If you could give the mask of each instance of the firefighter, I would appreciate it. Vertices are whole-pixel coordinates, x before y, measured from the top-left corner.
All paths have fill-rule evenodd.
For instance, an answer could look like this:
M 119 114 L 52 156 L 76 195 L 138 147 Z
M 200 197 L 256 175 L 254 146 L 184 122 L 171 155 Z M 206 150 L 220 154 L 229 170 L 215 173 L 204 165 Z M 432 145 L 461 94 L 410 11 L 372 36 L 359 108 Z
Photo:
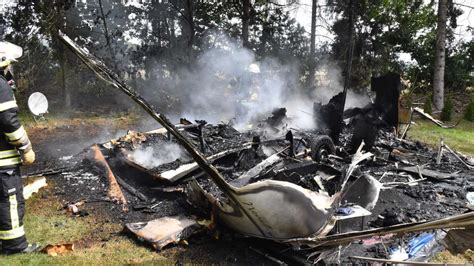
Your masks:
M 14 86 L 13 71 L 11 64 L 13 60 L 5 57 L 0 48 L 0 130 L 4 135 L 0 140 L 0 241 L 3 254 L 12 254 L 22 252 L 31 252 L 35 251 L 40 247 L 36 244 L 29 245 L 26 239 L 23 224 L 23 218 L 25 211 L 25 202 L 23 196 L 23 189 L 20 172 L 20 165 L 31 165 L 35 160 L 35 155 L 30 141 L 25 130 L 21 124 L 18 118 L 19 109 L 15 100 L 13 90 Z

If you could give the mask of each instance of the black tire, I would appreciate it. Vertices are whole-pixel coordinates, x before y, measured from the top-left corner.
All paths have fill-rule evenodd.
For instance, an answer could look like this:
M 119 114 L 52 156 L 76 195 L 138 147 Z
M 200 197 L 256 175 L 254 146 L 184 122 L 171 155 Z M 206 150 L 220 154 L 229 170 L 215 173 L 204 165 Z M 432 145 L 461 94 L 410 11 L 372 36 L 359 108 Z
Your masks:
M 311 140 L 310 145 L 311 150 L 311 154 L 310 154 L 312 159 L 317 162 L 325 162 L 330 154 L 334 154 L 335 152 L 335 148 L 334 144 L 332 140 L 329 136 L 325 135 L 320 135 Z

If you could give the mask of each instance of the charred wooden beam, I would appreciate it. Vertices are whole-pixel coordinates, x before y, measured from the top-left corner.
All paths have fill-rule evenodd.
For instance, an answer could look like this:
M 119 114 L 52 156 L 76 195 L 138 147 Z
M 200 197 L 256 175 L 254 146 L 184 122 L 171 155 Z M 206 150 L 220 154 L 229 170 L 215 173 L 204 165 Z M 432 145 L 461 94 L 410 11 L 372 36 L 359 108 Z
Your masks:
M 123 179 L 116 175 L 116 179 L 119 184 L 132 194 L 136 196 L 138 198 L 145 202 L 149 200 L 147 196 L 146 196 L 138 190 L 133 187 L 123 180 Z
M 414 166 L 410 167 L 401 167 L 395 170 L 400 171 L 402 171 L 406 172 L 420 176 L 420 178 L 427 177 L 438 181 L 442 180 L 455 178 L 459 176 L 458 174 L 445 173 L 433 170 L 427 169 L 422 168 L 424 167 L 417 166 Z
M 91 153 L 93 161 L 99 168 L 101 172 L 105 175 L 108 181 L 109 185 L 108 193 L 107 194 L 109 198 L 115 202 L 122 204 L 124 212 L 128 210 L 127 202 L 121 190 L 116 178 L 113 173 L 110 167 L 100 149 L 96 144 L 91 147 Z
M 270 156 L 261 162 L 233 181 L 231 183 L 237 186 L 243 186 L 249 183 L 250 180 L 255 177 L 262 173 L 263 171 L 269 167 L 274 165 L 283 160 L 280 156 L 279 156 L 279 152 Z

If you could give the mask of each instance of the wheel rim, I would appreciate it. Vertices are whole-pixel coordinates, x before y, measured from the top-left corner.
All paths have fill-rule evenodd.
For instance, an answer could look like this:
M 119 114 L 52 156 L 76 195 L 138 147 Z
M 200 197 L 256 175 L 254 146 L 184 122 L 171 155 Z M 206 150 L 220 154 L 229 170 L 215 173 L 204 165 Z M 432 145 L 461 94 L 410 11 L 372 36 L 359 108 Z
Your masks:
M 318 150 L 317 155 L 317 159 L 321 161 L 326 161 L 328 158 L 330 153 L 328 149 L 326 148 L 328 147 L 322 147 Z

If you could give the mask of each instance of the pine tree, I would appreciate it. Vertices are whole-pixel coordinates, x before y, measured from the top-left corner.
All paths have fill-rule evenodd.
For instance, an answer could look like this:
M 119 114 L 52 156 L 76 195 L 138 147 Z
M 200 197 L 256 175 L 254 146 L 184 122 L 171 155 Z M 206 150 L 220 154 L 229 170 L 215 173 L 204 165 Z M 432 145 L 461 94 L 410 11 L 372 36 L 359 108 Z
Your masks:
M 447 97 L 446 102 L 445 100 L 444 106 L 441 113 L 441 120 L 444 121 L 451 121 L 454 107 L 451 97 Z
M 471 95 L 469 104 L 468 105 L 466 111 L 464 115 L 464 118 L 469 121 L 474 122 L 474 94 L 472 95 Z
M 428 114 L 432 114 L 432 97 L 430 94 L 425 100 L 423 107 L 424 112 Z

